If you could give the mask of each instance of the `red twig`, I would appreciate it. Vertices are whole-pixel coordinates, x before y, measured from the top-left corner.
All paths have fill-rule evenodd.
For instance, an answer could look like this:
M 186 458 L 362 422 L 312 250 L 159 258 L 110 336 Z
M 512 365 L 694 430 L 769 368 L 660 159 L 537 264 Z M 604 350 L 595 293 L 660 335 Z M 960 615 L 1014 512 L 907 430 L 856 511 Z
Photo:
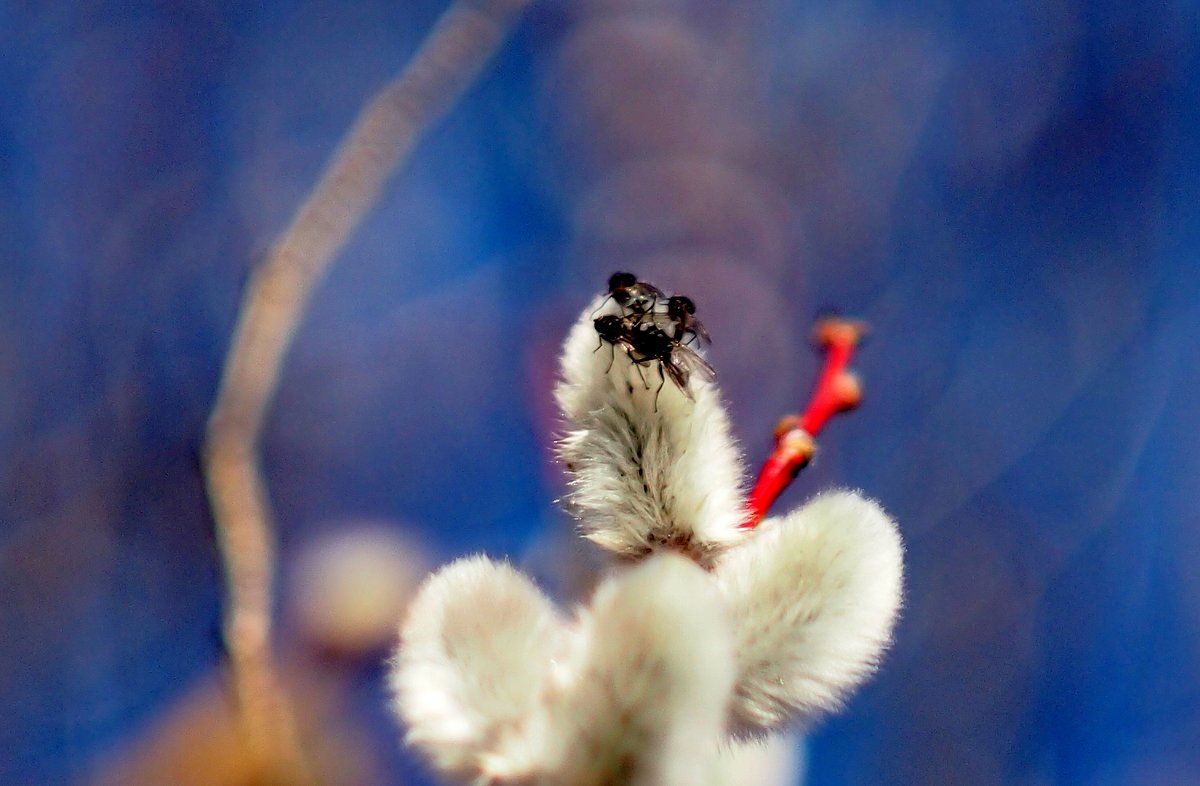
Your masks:
M 775 429 L 775 447 L 761 468 L 748 503 L 749 513 L 741 528 L 755 528 L 775 500 L 809 462 L 816 450 L 815 438 L 833 415 L 855 408 L 861 401 L 861 388 L 857 376 L 846 368 L 866 331 L 865 323 L 833 317 L 820 320 L 814 328 L 814 340 L 826 353 L 825 363 L 810 402 L 802 415 L 787 415 L 780 420 Z

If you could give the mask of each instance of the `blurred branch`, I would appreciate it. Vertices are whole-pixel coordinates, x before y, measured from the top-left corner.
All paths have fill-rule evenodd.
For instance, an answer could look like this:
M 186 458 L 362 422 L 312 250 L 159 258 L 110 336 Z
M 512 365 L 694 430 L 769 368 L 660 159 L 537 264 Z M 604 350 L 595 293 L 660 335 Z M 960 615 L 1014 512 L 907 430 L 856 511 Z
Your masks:
M 457 101 L 502 41 L 507 28 L 530 0 L 459 1 L 449 7 L 404 70 L 363 109 L 320 179 L 250 281 L 241 307 L 208 427 L 204 458 L 206 479 L 227 586 L 224 638 L 229 655 L 230 677 L 247 742 L 264 763 L 295 781 L 308 780 L 285 694 L 275 674 L 270 652 L 272 601 L 275 554 L 269 499 L 261 469 L 258 447 L 267 408 L 278 385 L 282 362 L 312 291 L 350 235 L 377 200 L 390 175 L 404 161 L 420 136 Z

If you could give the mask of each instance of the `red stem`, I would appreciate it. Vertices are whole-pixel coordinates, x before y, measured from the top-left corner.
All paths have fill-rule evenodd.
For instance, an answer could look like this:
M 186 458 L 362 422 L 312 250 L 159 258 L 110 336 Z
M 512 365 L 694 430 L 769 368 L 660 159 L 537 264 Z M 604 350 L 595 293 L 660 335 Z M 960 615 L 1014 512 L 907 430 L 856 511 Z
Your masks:
M 815 438 L 834 414 L 855 408 L 861 402 L 861 391 L 857 378 L 847 368 L 856 348 L 861 341 L 866 329 L 864 323 L 838 318 L 827 318 L 818 322 L 814 329 L 814 339 L 826 353 L 825 362 L 814 392 L 803 414 L 784 416 L 775 428 L 775 446 L 761 468 L 748 502 L 748 515 L 740 527 L 749 529 L 757 526 L 773 503 L 811 459 L 816 449 Z

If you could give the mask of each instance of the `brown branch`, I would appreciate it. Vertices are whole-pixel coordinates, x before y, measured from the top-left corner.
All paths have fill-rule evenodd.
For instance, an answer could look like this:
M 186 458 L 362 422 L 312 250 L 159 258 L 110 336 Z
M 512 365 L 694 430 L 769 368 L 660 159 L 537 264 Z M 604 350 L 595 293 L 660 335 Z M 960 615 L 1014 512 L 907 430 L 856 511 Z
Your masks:
M 293 719 L 285 693 L 276 676 L 271 655 L 272 582 L 276 568 L 270 504 L 260 464 L 259 441 L 266 413 L 278 384 L 282 362 L 312 291 L 352 232 L 375 203 L 390 176 L 405 159 L 421 135 L 454 104 L 502 42 L 506 30 L 530 0 L 459 0 L 447 9 L 404 70 L 364 108 L 317 183 L 247 286 L 207 430 L 204 460 L 206 481 L 227 585 L 224 637 L 229 656 L 230 678 L 248 746 L 264 767 L 282 775 L 285 782 L 312 782 L 296 740 Z

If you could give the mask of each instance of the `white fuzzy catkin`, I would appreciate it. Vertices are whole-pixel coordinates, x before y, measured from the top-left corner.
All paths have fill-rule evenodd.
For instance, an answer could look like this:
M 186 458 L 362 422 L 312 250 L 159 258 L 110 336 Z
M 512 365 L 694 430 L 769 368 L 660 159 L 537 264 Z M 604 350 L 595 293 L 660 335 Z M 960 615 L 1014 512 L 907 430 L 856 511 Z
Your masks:
M 533 738 L 541 698 L 553 658 L 561 643 L 561 622 L 554 607 L 529 579 L 506 564 L 494 562 L 484 557 L 471 557 L 452 563 L 427 581 L 410 607 L 391 675 L 396 710 L 408 727 L 407 741 L 421 748 L 440 771 L 461 776 L 475 776 L 495 770 L 514 772 L 528 769 L 540 754 L 541 743 Z
M 556 732 L 552 748 L 548 750 L 545 783 L 566 786 L 694 786 L 703 782 L 721 740 L 734 671 L 730 631 L 711 577 L 687 558 L 664 553 L 649 558 L 639 566 L 602 584 L 581 623 L 562 696 L 552 711 L 550 725 Z
M 729 741 L 719 747 L 717 760 L 699 786 L 802 786 L 805 779 L 805 744 L 802 737 L 795 733 L 779 733 L 747 740 Z
M 681 556 L 663 554 L 602 583 L 592 603 L 569 628 L 558 619 L 544 597 L 518 572 L 484 558 L 469 558 L 450 565 L 427 583 L 412 606 L 392 675 L 397 710 L 409 727 L 408 741 L 423 749 L 437 769 L 466 781 L 480 783 L 535 783 L 547 786 L 691 786 L 699 783 L 721 740 L 734 673 L 732 637 L 715 584 L 701 568 Z
M 737 620 L 735 650 L 739 674 L 731 708 L 730 731 L 739 735 L 752 735 L 796 723 L 806 723 L 833 709 L 873 671 L 889 642 L 902 597 L 903 548 L 895 525 L 876 504 L 852 492 L 825 493 L 789 515 L 764 521 L 750 541 L 726 553 L 715 568 L 731 618 Z
M 668 378 L 663 382 L 657 361 L 637 366 L 623 348 L 600 340 L 592 319 L 621 311 L 613 300 L 598 298 L 585 310 L 567 337 L 562 356 L 562 378 L 555 392 L 567 428 L 559 444 L 559 453 L 571 477 L 567 506 L 580 523 L 585 537 L 624 558 L 636 558 L 664 548 L 682 551 L 702 563 L 746 536 L 737 526 L 745 516 L 744 495 L 740 487 L 743 469 L 716 386 L 695 373 L 690 378 L 691 400 Z

